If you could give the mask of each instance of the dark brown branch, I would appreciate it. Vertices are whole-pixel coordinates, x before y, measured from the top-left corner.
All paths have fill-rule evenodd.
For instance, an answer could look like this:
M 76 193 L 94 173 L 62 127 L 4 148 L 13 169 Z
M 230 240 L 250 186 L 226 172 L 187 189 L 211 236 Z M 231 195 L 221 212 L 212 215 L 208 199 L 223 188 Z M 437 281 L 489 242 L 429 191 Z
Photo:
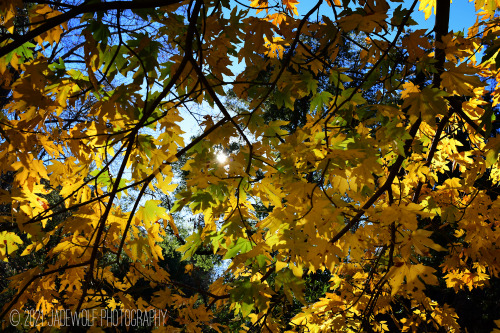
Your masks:
M 387 272 L 391 266 L 394 264 L 394 253 L 396 241 L 396 227 L 395 222 L 392 222 L 390 226 L 391 242 L 390 240 L 389 256 L 388 265 Z
M 446 126 L 451 115 L 454 111 L 452 107 L 449 112 L 449 114 L 443 117 L 440 122 L 437 129 L 435 134 L 430 148 L 428 154 L 426 162 L 423 166 L 429 167 L 431 166 L 434 155 L 437 150 L 437 146 L 441 139 L 441 135 L 445 127 Z M 414 203 L 418 203 L 418 199 L 423 185 L 423 183 L 420 179 L 415 190 L 414 195 L 412 200 Z
M 106 208 L 98 224 L 98 229 L 89 261 L 90 261 L 90 265 L 88 270 L 84 279 L 82 290 L 82 295 L 76 308 L 76 312 L 79 312 L 87 293 L 91 280 L 93 276 L 94 265 L 97 257 L 97 253 L 99 248 L 99 244 L 106 225 L 106 221 L 109 214 L 111 210 L 113 203 L 115 197 L 118 192 L 119 185 L 127 164 L 129 158 L 131 154 L 135 141 L 135 132 L 132 132 L 130 136 L 126 152 L 121 165 L 116 179 L 112 189 L 109 201 L 106 206 Z M 91 238 L 89 241 L 89 245 L 92 240 Z
M 436 7 L 436 14 L 435 25 L 434 30 L 436 34 L 435 41 L 436 46 L 435 49 L 435 56 L 436 62 L 435 66 L 438 72 L 434 76 L 433 83 L 436 88 L 439 88 L 441 81 L 441 77 L 440 77 L 444 70 L 444 65 L 446 57 L 445 51 L 444 47 L 437 47 L 438 43 L 442 43 L 442 37 L 448 34 L 449 26 L 450 4 L 450 0 L 437 0 Z
M 442 43 L 442 37 L 448 34 L 450 9 L 450 1 L 446 0 L 438 0 L 436 10 L 435 27 L 434 29 L 436 34 L 435 45 L 435 51 L 436 67 L 437 73 L 434 74 L 433 81 L 433 85 L 438 88 L 440 87 L 441 79 L 441 75 L 444 71 L 444 64 L 446 59 L 446 55 L 444 45 L 438 45 L 438 43 Z M 450 117 L 461 108 L 461 105 L 457 105 L 456 103 L 452 103 L 451 107 L 448 113 L 441 119 L 433 139 L 426 161 L 425 166 L 430 167 L 439 142 L 441 139 L 441 135 Z M 423 184 L 420 180 L 415 190 L 412 202 L 417 203 Z M 449 100 L 454 102 L 457 100 L 453 98 Z
M 394 164 L 392 165 L 391 170 L 385 182 L 370 198 L 361 208 L 359 212 L 345 225 L 343 229 L 338 232 L 329 242 L 334 243 L 337 241 L 353 227 L 360 219 L 368 208 L 377 201 L 380 197 L 392 184 L 394 179 L 398 173 L 401 166 L 406 157 L 399 155 L 396 160 Z M 405 155 L 409 152 L 413 139 L 417 132 L 421 123 L 420 117 L 411 127 L 409 133 L 411 139 L 406 140 L 404 148 Z

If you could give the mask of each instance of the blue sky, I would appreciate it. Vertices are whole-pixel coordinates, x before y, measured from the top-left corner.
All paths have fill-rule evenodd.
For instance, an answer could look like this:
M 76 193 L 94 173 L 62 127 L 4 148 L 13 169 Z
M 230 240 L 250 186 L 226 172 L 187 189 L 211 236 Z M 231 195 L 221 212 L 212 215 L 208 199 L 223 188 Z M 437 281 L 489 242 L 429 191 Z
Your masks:
M 474 4 L 474 2 L 469 2 L 466 0 L 455 0 L 451 3 L 450 12 L 450 30 L 453 30 L 454 32 L 461 31 L 467 32 L 468 27 L 474 24 L 476 20 L 476 14 Z M 419 24 L 420 28 L 431 29 L 433 28 L 435 21 L 435 16 L 433 15 L 426 21 L 424 17 L 424 13 L 422 11 L 418 11 L 412 15 L 413 19 Z M 411 5 L 412 1 L 405 0 L 403 7 L 407 6 L 408 7 Z M 417 7 L 418 10 L 418 4 Z

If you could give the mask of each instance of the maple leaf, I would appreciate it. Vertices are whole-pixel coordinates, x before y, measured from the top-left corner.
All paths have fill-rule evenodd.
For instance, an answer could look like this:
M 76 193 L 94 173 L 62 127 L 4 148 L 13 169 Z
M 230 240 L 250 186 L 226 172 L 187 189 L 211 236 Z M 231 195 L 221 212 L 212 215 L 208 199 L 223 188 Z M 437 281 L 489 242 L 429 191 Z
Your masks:
M 403 109 L 408 108 L 408 114 L 413 116 L 415 119 L 420 117 L 431 125 L 435 123 L 436 116 L 446 114 L 448 107 L 445 98 L 448 94 L 440 89 L 425 87 L 421 91 L 409 83 L 409 86 L 401 93 L 404 100 L 402 105 Z
M 286 9 L 291 15 L 295 15 L 298 16 L 297 4 L 300 2 L 296 0 L 282 0 L 283 5 L 285 5 Z
M 247 239 L 243 238 L 239 238 L 235 244 L 229 248 L 225 255 L 223 259 L 230 259 L 237 255 L 237 254 L 241 252 L 242 254 L 247 252 L 251 250 L 252 246 L 251 242 Z
M 166 208 L 159 206 L 162 202 L 159 200 L 148 200 L 143 207 L 139 208 L 137 215 L 138 217 L 142 217 L 142 221 L 146 227 L 146 228 L 150 228 L 154 223 L 160 219 L 169 218 L 166 212 Z
M 8 260 L 7 256 L 11 254 L 17 250 L 18 248 L 18 244 L 23 244 L 23 242 L 19 236 L 12 232 L 5 231 L 1 231 L 3 232 L 0 232 L 0 259 L 7 262 Z
M 436 1 L 438 0 L 420 0 L 419 10 L 423 11 L 425 15 L 425 20 L 426 20 L 430 17 L 431 13 L 437 14 L 436 13 Z
M 447 70 L 441 74 L 442 81 L 442 85 L 454 94 L 469 96 L 474 96 L 473 90 L 480 87 L 484 86 L 480 79 L 477 75 L 479 70 L 469 67 L 466 63 L 462 63 L 458 66 L 452 66 L 450 63 L 445 66 Z
M 433 274 L 436 270 L 431 267 L 420 264 L 415 265 L 399 262 L 391 270 L 388 275 L 389 282 L 392 288 L 391 295 L 397 294 L 400 289 L 406 284 L 406 289 L 412 293 L 426 289 L 424 283 L 430 285 L 437 285 L 438 283 L 437 277 Z

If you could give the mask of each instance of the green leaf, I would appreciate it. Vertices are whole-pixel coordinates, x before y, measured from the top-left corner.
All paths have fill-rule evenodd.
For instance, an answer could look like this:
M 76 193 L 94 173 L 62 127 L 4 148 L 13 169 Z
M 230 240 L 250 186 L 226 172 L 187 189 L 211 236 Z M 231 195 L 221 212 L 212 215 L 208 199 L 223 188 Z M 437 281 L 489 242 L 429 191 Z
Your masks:
M 284 268 L 277 273 L 275 280 L 275 285 L 277 289 L 283 287 L 285 295 L 290 303 L 294 303 L 293 302 L 294 295 L 302 304 L 306 304 L 304 296 L 304 280 L 297 278 L 289 268 Z
M 90 23 L 89 28 L 92 33 L 93 37 L 96 41 L 100 43 L 101 50 L 104 50 L 107 45 L 108 41 L 108 39 L 111 35 L 108 26 L 101 21 L 97 20 L 92 20 Z
M 322 92 L 317 94 L 312 98 L 310 106 L 310 111 L 322 111 L 324 105 L 328 105 L 330 100 L 333 96 L 332 94 L 326 91 L 322 91 Z
M 97 178 L 97 182 L 102 185 L 105 186 L 109 186 L 111 183 L 111 177 L 108 170 L 105 171 L 100 174 L 99 173 L 102 170 L 95 170 L 89 173 L 93 177 L 97 176 L 99 174 L 99 175 Z
M 496 149 L 490 149 L 486 154 L 486 164 L 488 168 L 490 167 L 497 162 L 499 153 Z
M 255 258 L 257 262 L 259 268 L 262 268 L 266 266 L 268 262 L 269 258 L 264 255 L 261 254 L 256 257 Z
M 214 254 L 216 253 L 218 249 L 221 245 L 223 240 L 224 240 L 224 233 L 220 233 L 220 234 L 210 237 L 210 241 L 213 247 L 213 250 Z
M 163 218 L 164 217 L 166 213 L 166 209 L 158 205 L 162 204 L 160 200 L 147 200 L 143 208 L 142 206 L 139 210 L 142 213 L 143 221 L 148 228 L 151 224 L 151 223 Z
M 172 212 L 172 213 L 181 211 L 188 202 L 190 201 L 192 192 L 188 191 L 184 191 L 179 193 L 178 192 L 177 196 L 179 199 L 175 202 L 170 211 Z
M 239 238 L 236 243 L 233 247 L 229 248 L 226 254 L 223 259 L 230 259 L 234 257 L 241 251 L 241 253 L 245 253 L 251 250 L 252 249 L 252 245 L 250 241 L 248 239 L 244 238 Z
M 238 302 L 237 308 L 241 313 L 244 318 L 248 316 L 254 308 L 254 296 L 253 298 L 254 293 L 258 292 L 255 287 L 254 283 L 248 280 L 238 281 L 235 283 L 236 285 L 229 293 L 233 302 Z
M 307 92 L 309 93 L 313 93 L 314 95 L 317 91 L 318 87 L 318 81 L 313 77 L 312 73 L 308 72 L 307 72 L 302 75 L 302 80 L 305 84 L 306 82 Z
M 150 159 L 152 155 L 152 151 L 156 149 L 156 147 L 153 142 L 154 142 L 154 138 L 150 135 L 139 135 L 138 138 L 138 143 L 141 150 L 142 150 Z
M 182 260 L 186 260 L 190 258 L 195 254 L 196 250 L 200 247 L 202 243 L 201 236 L 199 233 L 193 233 L 193 234 L 186 238 L 185 240 L 185 244 L 181 246 L 176 250 L 179 252 L 184 253 L 181 259 Z

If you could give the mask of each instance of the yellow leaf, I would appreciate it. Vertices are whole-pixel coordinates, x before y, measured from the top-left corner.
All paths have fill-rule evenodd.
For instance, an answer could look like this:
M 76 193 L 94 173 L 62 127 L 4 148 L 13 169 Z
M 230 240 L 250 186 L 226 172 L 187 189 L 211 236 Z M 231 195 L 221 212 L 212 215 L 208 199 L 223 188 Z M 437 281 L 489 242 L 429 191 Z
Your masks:
M 430 16 L 432 12 L 435 14 L 436 14 L 436 0 L 420 0 L 419 10 L 423 11 L 425 15 L 425 20 L 427 20 Z
M 282 0 L 284 5 L 286 6 L 286 8 L 291 15 L 295 15 L 298 16 L 297 5 L 299 2 L 296 0 Z
M 281 261 L 277 261 L 276 264 L 276 272 L 277 272 L 288 266 L 288 263 L 286 262 Z
M 484 86 L 477 74 L 478 74 L 478 70 L 470 67 L 464 62 L 457 66 L 452 63 L 445 63 L 446 71 L 441 74 L 442 81 L 442 85 L 451 93 L 459 95 L 474 96 L 474 89 Z
M 4 231 L 0 233 L 0 259 L 7 262 L 8 261 L 7 256 L 9 255 L 18 249 L 18 244 L 23 244 L 23 242 L 19 236 L 12 232 Z

